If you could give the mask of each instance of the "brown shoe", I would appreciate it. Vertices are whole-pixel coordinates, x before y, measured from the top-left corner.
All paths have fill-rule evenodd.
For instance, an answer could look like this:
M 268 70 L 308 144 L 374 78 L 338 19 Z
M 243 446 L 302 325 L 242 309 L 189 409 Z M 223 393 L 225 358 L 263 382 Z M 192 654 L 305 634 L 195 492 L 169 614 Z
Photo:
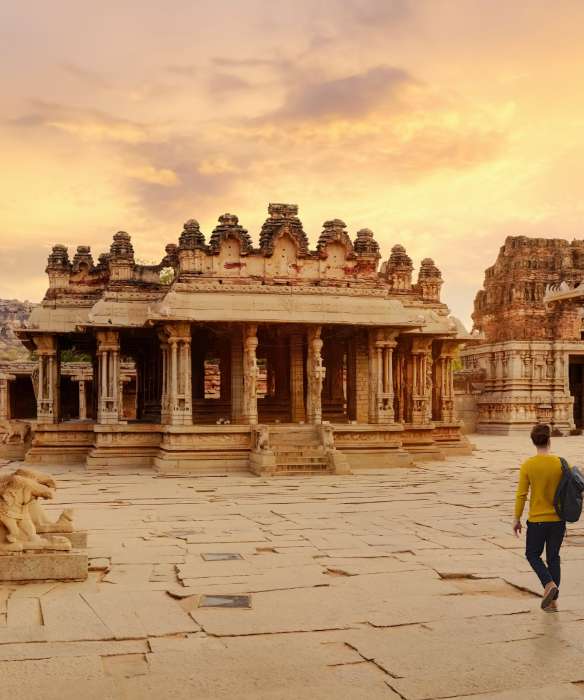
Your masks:
M 554 582 L 549 582 L 544 589 L 544 594 L 541 603 L 541 608 L 545 610 L 549 607 L 549 605 L 557 599 L 559 594 L 559 590 Z
M 543 610 L 547 613 L 555 613 L 559 612 L 559 610 L 556 601 L 553 601 Z

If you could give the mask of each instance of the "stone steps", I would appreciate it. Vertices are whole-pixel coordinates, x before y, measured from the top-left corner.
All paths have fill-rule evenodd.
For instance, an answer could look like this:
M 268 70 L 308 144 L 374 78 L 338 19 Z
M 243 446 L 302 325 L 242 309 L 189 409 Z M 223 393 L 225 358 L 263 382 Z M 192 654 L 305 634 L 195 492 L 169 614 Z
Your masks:
M 274 472 L 275 475 L 290 474 L 325 474 L 329 472 L 328 464 L 324 462 L 322 463 L 309 464 L 303 463 L 290 463 L 276 464 Z

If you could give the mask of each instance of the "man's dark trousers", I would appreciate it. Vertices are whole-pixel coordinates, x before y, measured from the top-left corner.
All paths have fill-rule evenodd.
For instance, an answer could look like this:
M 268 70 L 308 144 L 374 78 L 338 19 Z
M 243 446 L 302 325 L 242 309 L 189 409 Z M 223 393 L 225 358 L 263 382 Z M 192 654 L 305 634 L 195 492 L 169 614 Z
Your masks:
M 560 564 L 560 549 L 565 535 L 566 525 L 564 521 L 546 522 L 531 522 L 527 521 L 526 557 L 544 587 L 552 581 L 559 587 L 561 575 Z M 545 545 L 547 567 L 541 558 Z

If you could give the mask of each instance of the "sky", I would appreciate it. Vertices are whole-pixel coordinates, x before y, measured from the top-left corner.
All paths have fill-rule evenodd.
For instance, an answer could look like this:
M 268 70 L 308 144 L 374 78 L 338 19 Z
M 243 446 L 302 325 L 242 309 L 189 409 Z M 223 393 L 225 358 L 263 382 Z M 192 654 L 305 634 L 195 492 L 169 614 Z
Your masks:
M 584 43 L 584 3 L 579 0 L 242 0 L 103 0 L 99 2 L 21 0 L 0 3 L 0 298 L 41 299 L 47 286 L 44 270 L 51 244 L 90 245 L 95 258 L 108 247 L 117 229 L 130 232 L 139 261 L 159 262 L 166 243 L 177 242 L 184 221 L 195 217 L 208 237 L 222 212 L 236 213 L 256 243 L 269 202 L 295 202 L 313 247 L 326 219 L 344 219 L 352 236 L 363 226 L 373 230 L 386 260 L 393 244 L 402 243 L 416 264 L 431 256 L 444 275 L 443 300 L 469 326 L 473 299 L 507 234 L 582 239 L 584 152 Z

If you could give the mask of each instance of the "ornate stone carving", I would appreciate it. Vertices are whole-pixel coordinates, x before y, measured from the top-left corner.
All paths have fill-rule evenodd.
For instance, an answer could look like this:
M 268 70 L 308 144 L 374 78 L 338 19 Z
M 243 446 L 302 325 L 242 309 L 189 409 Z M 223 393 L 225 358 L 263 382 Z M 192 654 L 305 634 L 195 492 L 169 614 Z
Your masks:
M 124 260 L 134 262 L 134 252 L 130 236 L 127 232 L 119 231 L 113 236 L 113 241 L 110 247 L 110 253 L 109 257 L 110 261 Z
M 179 239 L 179 248 L 182 250 L 205 250 L 206 248 L 204 235 L 200 230 L 199 222 L 194 219 L 190 219 L 184 223 L 183 230 Z
M 240 254 L 244 256 L 250 254 L 253 250 L 252 242 L 247 230 L 242 227 L 239 223 L 238 216 L 227 213 L 219 217 L 219 223 L 214 229 L 210 239 L 208 248 L 210 253 L 215 255 L 219 254 L 221 243 L 230 237 L 236 239 L 240 245 Z
M 89 246 L 78 246 L 73 260 L 72 267 L 73 273 L 91 272 L 94 269 L 93 258 L 91 254 L 91 250 Z
M 436 266 L 431 258 L 425 258 L 422 261 L 419 273 L 417 286 L 423 299 L 427 301 L 440 301 L 440 290 L 443 283 L 441 272 Z
M 264 256 L 272 256 L 274 249 L 274 243 L 281 233 L 283 229 L 290 235 L 295 242 L 297 247 L 298 257 L 308 256 L 308 239 L 303 229 L 302 224 L 298 216 L 298 206 L 294 204 L 270 203 L 268 209 L 269 217 L 263 224 L 260 235 L 260 249 Z
M 29 470 L 21 470 L 0 478 L 0 554 L 9 554 L 26 550 L 40 551 L 49 550 L 58 550 L 67 551 L 71 549 L 71 543 L 67 538 L 55 536 L 41 537 L 37 529 L 37 523 L 44 533 L 50 524 L 40 509 L 39 499 L 50 499 L 54 497 L 54 482 L 51 478 Z M 58 522 L 69 521 L 68 516 L 62 516 Z M 55 522 L 53 526 L 58 527 Z
M 321 423 L 322 419 L 322 391 L 326 370 L 323 364 L 321 355 L 323 343 L 320 327 L 309 328 L 307 335 L 308 340 L 307 371 L 307 417 L 309 422 L 314 423 Z
M 243 415 L 245 422 L 253 425 L 258 423 L 257 400 L 258 364 L 257 365 L 256 351 L 258 343 L 257 332 L 257 326 L 253 324 L 249 324 L 244 327 L 243 336 Z
M 413 264 L 411 259 L 407 254 L 405 249 L 400 243 L 393 246 L 389 260 L 381 267 L 381 273 L 389 283 L 391 290 L 395 292 L 409 292 L 412 287 L 412 280 Z
M 268 425 L 259 425 L 255 427 L 253 433 L 253 449 L 258 452 L 266 452 L 270 450 L 269 429 Z
M 21 420 L 5 420 L 0 422 L 0 430 L 4 431 L 4 434 L 0 440 L 0 444 L 7 444 L 11 443 L 15 444 L 24 445 L 31 431 L 31 427 L 29 423 Z
M 369 257 L 376 260 L 380 259 L 379 245 L 375 239 L 373 232 L 369 229 L 365 228 L 358 231 L 353 245 L 356 255 L 362 257 Z
M 324 222 L 322 231 L 318 240 L 316 248 L 319 254 L 322 256 L 326 255 L 326 247 L 330 244 L 335 242 L 340 243 L 344 246 L 346 253 L 346 259 L 354 259 L 355 255 L 352 243 L 346 229 L 346 225 L 341 219 L 332 219 Z

